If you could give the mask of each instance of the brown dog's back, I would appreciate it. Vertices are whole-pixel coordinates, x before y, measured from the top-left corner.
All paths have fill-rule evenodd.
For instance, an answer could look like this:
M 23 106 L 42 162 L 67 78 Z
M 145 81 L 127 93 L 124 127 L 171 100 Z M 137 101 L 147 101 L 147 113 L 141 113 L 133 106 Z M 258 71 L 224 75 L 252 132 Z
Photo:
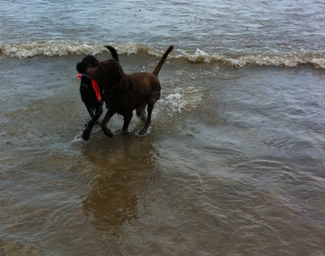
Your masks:
M 151 73 L 135 73 L 126 75 L 120 89 L 122 94 L 124 95 L 120 104 L 119 111 L 128 109 L 130 111 L 139 107 L 145 103 L 145 106 L 151 98 L 154 97 L 155 101 L 159 99 L 160 95 L 161 88 L 160 87 L 160 83 L 157 77 Z

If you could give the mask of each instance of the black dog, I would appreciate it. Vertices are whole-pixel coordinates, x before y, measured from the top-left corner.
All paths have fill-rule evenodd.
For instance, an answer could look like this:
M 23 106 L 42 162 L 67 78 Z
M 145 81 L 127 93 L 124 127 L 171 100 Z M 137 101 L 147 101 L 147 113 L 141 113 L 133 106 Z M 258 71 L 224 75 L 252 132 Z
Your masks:
M 103 112 L 102 106 L 103 102 L 99 101 L 96 96 L 94 89 L 92 87 L 92 82 L 90 78 L 86 77 L 81 77 L 79 92 L 80 91 L 81 98 L 85 105 L 91 118 L 91 119 L 86 125 L 86 129 L 83 133 L 82 137 L 85 141 L 89 139 L 89 133 L 85 132 L 87 130 L 91 127 L 96 123 Z M 87 56 L 83 58 L 81 62 L 77 63 L 76 70 L 80 73 L 86 74 L 88 69 L 93 68 L 98 66 L 99 62 L 95 57 L 91 55 L 87 55 Z M 113 58 L 118 62 L 119 62 L 118 58 L 118 54 L 114 48 L 110 46 L 105 47 L 110 51 Z

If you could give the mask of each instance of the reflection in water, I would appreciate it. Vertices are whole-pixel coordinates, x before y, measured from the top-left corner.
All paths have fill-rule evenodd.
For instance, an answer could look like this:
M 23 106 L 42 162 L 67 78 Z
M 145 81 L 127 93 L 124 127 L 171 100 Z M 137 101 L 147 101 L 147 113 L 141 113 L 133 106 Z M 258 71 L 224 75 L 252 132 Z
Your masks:
M 137 208 L 138 200 L 137 196 L 142 188 L 147 184 L 149 176 L 153 168 L 152 146 L 148 138 L 143 138 L 137 137 L 132 134 L 129 134 L 123 137 L 119 137 L 112 139 L 100 138 L 105 141 L 86 143 L 84 147 L 84 154 L 98 169 L 98 175 L 94 179 L 93 189 L 83 202 L 83 208 L 86 215 L 98 229 L 105 230 L 110 230 L 122 226 L 124 222 L 132 219 L 137 218 Z
M 137 198 L 134 190 L 128 180 L 130 178 L 126 173 L 128 172 L 124 170 L 122 175 L 120 175 L 121 170 L 117 170 L 116 172 L 110 175 L 104 174 L 99 175 L 93 188 L 90 194 L 83 203 L 84 210 L 87 215 L 92 214 L 95 220 L 94 223 L 97 228 L 106 230 L 112 227 L 120 226 L 127 220 L 137 217 Z

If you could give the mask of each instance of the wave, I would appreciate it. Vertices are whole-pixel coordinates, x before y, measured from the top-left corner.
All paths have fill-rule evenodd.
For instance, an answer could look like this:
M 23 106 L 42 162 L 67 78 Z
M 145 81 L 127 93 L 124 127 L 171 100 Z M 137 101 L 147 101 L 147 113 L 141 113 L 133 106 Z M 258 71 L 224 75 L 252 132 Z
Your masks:
M 108 51 L 104 46 L 107 45 L 111 45 L 116 48 L 119 54 L 136 54 L 140 52 L 145 52 L 151 55 L 160 56 L 165 51 L 156 49 L 153 47 L 146 45 L 131 43 L 122 44 L 106 43 L 108 44 L 97 43 L 75 42 L 69 41 L 63 42 L 47 41 L 45 42 L 38 42 L 16 43 L 0 43 L 0 53 L 9 57 L 13 57 L 23 59 L 40 55 L 49 56 L 83 55 L 90 54 L 94 55 L 101 54 Z
M 276 54 L 272 53 L 248 54 L 243 53 L 239 54 L 217 54 L 215 53 L 209 54 L 199 49 L 194 52 L 189 52 L 183 51 L 183 56 L 178 56 L 178 58 L 183 58 L 187 59 L 192 62 L 208 62 L 206 63 L 216 62 L 221 63 L 228 66 L 239 67 L 244 67 L 249 65 L 264 66 L 275 66 L 296 67 L 300 65 L 306 65 L 310 64 L 317 68 L 325 68 L 325 53 L 280 53 Z
M 325 53 L 268 53 L 250 54 L 245 52 L 233 54 L 231 52 L 227 53 L 207 53 L 200 49 L 190 50 L 177 49 L 177 48 L 170 54 L 169 59 L 175 59 L 182 60 L 194 63 L 221 63 L 219 64 L 235 67 L 244 67 L 249 65 L 266 66 L 275 66 L 296 67 L 302 65 L 310 64 L 317 68 L 325 68 Z M 89 54 L 95 55 L 108 52 L 103 43 L 91 43 L 75 41 L 56 42 L 48 41 L 44 42 L 6 43 L 0 43 L 0 53 L 6 56 L 22 59 L 28 58 L 40 55 L 49 56 L 84 55 Z M 149 45 L 130 43 L 108 43 L 116 48 L 119 54 L 137 54 L 141 52 L 157 57 L 161 56 L 165 49 L 159 49 Z

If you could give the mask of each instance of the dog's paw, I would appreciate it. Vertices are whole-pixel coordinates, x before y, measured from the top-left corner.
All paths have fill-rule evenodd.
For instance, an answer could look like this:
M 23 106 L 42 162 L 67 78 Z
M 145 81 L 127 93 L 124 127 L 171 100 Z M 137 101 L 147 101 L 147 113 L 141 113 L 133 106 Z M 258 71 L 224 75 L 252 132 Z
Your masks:
M 145 135 L 147 131 L 148 130 L 142 129 L 138 134 L 141 136 Z
M 103 129 L 104 134 L 109 137 L 114 137 L 113 133 L 108 129 Z
M 83 140 L 88 141 L 90 136 L 89 132 L 88 132 L 85 130 L 82 135 Z

